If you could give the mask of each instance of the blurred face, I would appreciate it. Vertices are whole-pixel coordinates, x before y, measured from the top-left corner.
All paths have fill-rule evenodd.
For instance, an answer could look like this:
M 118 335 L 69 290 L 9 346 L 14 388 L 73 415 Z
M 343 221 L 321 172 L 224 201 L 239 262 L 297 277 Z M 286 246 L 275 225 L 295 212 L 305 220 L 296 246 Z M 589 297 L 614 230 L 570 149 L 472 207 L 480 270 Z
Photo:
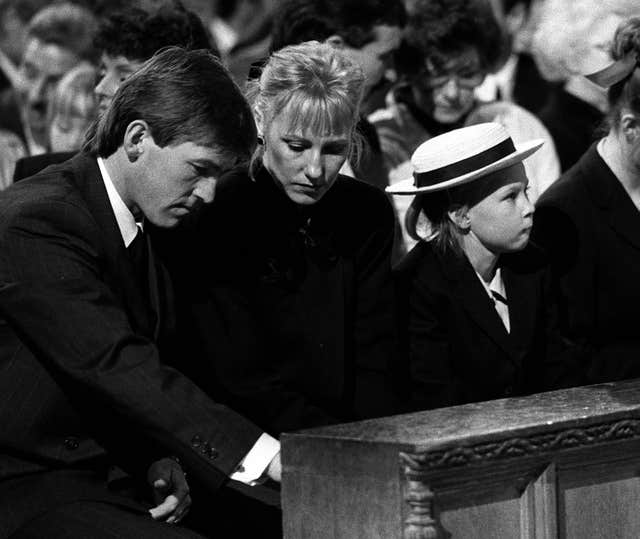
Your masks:
M 74 101 L 66 110 L 60 110 L 53 113 L 49 128 L 50 151 L 57 152 L 77 151 L 82 145 L 84 135 L 90 124 L 94 116 L 94 108 L 92 96 L 86 96 L 78 95 Z
M 482 180 L 484 189 L 483 193 L 490 193 L 468 209 L 468 215 L 470 226 L 470 233 L 477 241 L 494 254 L 517 251 L 526 247 L 530 234 L 534 209 L 528 198 L 527 193 L 528 180 L 522 162 L 495 173 Z
M 95 93 L 98 104 L 100 116 L 105 111 L 119 87 L 129 76 L 140 68 L 144 62 L 136 60 L 130 60 L 122 56 L 112 57 L 106 54 L 102 54 L 97 83 L 95 89 Z
M 290 113 L 286 110 L 278 115 L 264 130 L 258 121 L 265 143 L 263 163 L 286 194 L 295 204 L 310 205 L 319 201 L 335 182 L 339 171 L 346 159 L 350 148 L 350 133 L 337 133 L 320 135 L 304 130 L 291 128 Z
M 21 82 L 18 92 L 23 118 L 31 131 L 31 135 L 36 143 L 46 147 L 48 143 L 48 126 L 47 119 L 49 105 L 57 82 L 80 61 L 77 55 L 67 49 L 54 44 L 48 44 L 32 37 L 27 43 L 22 63 L 19 68 Z
M 82 145 L 84 135 L 90 123 L 87 118 L 81 115 L 74 114 L 67 117 L 60 115 L 54 116 L 50 124 L 49 133 L 50 147 L 52 152 L 65 152 L 78 150 Z
M 134 164 L 136 170 L 125 186 L 126 193 L 123 199 L 133 211 L 138 210 L 154 225 L 165 228 L 172 228 L 188 215 L 200 207 L 213 201 L 217 182 L 221 175 L 236 164 L 227 154 L 214 147 L 202 146 L 189 142 L 161 147 L 157 146 L 151 136 L 147 135 L 142 151 Z
M 379 25 L 374 27 L 374 40 L 366 44 L 361 48 L 358 49 L 347 46 L 344 47 L 345 54 L 362 68 L 365 78 L 364 96 L 367 96 L 373 87 L 380 83 L 384 76 L 386 70 L 391 66 L 391 62 L 394 51 L 399 47 L 402 35 L 402 30 L 397 26 Z
M 435 120 L 444 124 L 452 124 L 459 121 L 472 110 L 475 102 L 474 91 L 483 81 L 485 76 L 477 50 L 473 48 L 469 48 L 445 61 L 442 66 L 437 68 L 427 60 L 425 68 L 416 78 L 413 85 L 414 98 L 419 107 Z

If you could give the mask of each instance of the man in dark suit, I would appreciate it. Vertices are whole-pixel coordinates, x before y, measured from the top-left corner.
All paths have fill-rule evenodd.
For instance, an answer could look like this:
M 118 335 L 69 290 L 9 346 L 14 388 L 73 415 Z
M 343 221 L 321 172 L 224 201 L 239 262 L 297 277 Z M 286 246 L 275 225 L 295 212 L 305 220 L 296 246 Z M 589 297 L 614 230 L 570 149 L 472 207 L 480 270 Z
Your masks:
M 229 478 L 250 484 L 264 476 L 279 480 L 279 445 L 249 421 L 213 401 L 179 371 L 181 360 L 172 343 L 173 308 L 167 276 L 145 237 L 143 225 L 172 228 L 203 203 L 211 202 L 218 177 L 252 152 L 256 135 L 250 109 L 223 67 L 210 53 L 172 48 L 155 56 L 121 86 L 84 149 L 78 156 L 13 186 L 0 195 L 0 425 L 0 537 L 198 537 L 194 532 L 154 520 L 147 514 L 152 503 L 143 488 L 149 481 L 159 506 L 151 509 L 152 516 L 173 524 L 183 517 L 190 504 L 183 469 L 212 494 Z M 208 503 L 215 510 L 216 497 Z

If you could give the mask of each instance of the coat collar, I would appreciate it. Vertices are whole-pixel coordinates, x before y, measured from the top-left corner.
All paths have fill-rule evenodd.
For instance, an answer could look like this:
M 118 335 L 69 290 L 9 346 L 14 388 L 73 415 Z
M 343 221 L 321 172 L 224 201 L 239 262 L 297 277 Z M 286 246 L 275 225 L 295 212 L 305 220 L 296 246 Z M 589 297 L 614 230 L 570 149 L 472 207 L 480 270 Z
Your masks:
M 578 165 L 589 193 L 596 207 L 600 208 L 605 215 L 605 219 L 616 232 L 636 248 L 640 250 L 640 213 L 618 179 L 597 152 L 597 143 L 594 143 L 580 160 Z
M 131 260 L 128 254 L 102 179 L 96 157 L 81 152 L 71 159 L 72 180 L 80 191 L 93 217 L 103 234 L 103 245 L 111 272 L 115 276 L 114 283 L 121 291 L 120 299 L 126 307 L 135 328 L 148 337 L 157 337 L 160 327 L 160 310 L 163 303 L 156 288 L 159 278 L 154 258 L 150 256 L 149 280 L 151 305 L 157 316 L 150 316 L 149 307 L 136 279 Z
M 512 269 L 509 255 L 503 255 L 500 261 L 504 283 L 508 298 L 511 332 L 508 333 L 477 275 L 466 256 L 461 257 L 451 252 L 443 253 L 437 253 L 443 275 L 450 281 L 453 293 L 473 320 L 515 363 L 519 363 L 531 344 L 531 339 L 534 329 L 535 307 L 535 288 L 531 282 L 527 282 L 520 274 Z

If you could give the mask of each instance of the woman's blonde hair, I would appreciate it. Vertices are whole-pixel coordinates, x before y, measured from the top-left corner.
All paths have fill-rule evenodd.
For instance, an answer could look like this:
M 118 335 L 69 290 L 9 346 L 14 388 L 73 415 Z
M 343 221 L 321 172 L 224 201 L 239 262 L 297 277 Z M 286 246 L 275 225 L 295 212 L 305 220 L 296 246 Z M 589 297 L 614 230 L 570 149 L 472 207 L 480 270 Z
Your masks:
M 50 104 L 49 119 L 50 124 L 54 122 L 63 132 L 71 129 L 73 118 L 81 118 L 85 120 L 87 129 L 97 114 L 96 101 L 94 95 L 94 89 L 97 73 L 95 68 L 86 61 L 71 69 L 58 83 Z M 83 140 L 80 135 L 79 141 Z M 51 141 L 52 146 L 55 141 Z
M 260 78 L 249 82 L 246 89 L 246 96 L 256 116 L 266 129 L 273 119 L 287 109 L 291 119 L 290 129 L 322 135 L 349 133 L 351 137 L 351 153 L 359 148 L 360 144 L 355 128 L 358 118 L 364 83 L 364 76 L 361 68 L 332 46 L 315 41 L 285 47 L 271 55 L 263 68 Z M 258 146 L 253 160 L 262 156 L 263 147 Z

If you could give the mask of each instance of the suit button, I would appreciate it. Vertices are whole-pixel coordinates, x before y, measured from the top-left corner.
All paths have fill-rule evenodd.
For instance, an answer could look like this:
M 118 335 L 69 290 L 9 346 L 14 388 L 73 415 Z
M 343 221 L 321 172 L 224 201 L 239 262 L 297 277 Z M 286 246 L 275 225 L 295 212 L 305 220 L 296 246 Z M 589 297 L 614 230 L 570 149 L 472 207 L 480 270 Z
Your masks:
M 79 441 L 77 438 L 70 436 L 71 437 L 67 437 L 64 441 L 64 445 L 67 450 L 74 450 L 78 448 L 79 446 Z
M 218 451 L 215 448 L 209 447 L 208 452 L 207 450 L 207 455 L 209 459 L 213 460 L 217 459 L 217 458 L 219 455 Z
M 200 436 L 198 435 L 194 435 L 191 440 L 191 443 L 192 447 L 197 448 L 202 444 L 202 440 Z

